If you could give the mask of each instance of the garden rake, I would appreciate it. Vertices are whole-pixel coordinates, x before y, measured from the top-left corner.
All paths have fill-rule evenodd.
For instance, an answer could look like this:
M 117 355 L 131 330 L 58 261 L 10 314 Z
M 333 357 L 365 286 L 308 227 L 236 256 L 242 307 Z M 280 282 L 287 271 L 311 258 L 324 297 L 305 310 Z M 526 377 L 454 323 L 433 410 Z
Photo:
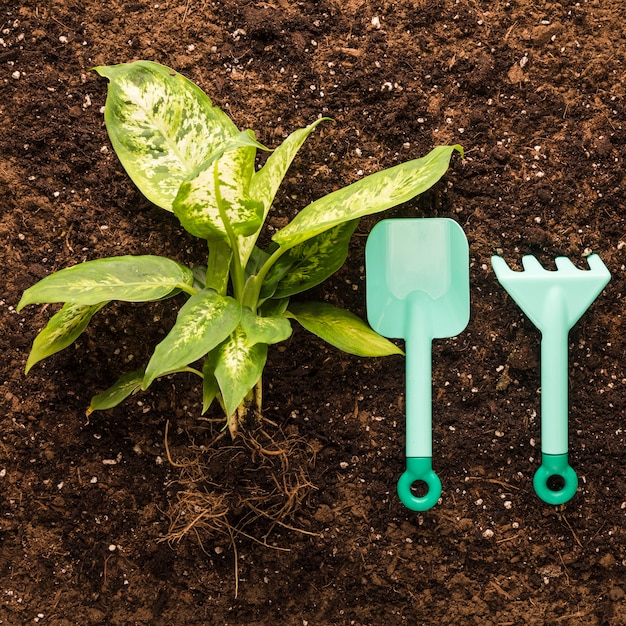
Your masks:
M 541 440 L 542 462 L 535 474 L 533 483 L 536 494 L 546 503 L 556 505 L 569 501 L 577 491 L 578 477 L 568 462 L 568 333 L 602 291 L 610 279 L 610 273 L 599 257 L 594 254 L 587 258 L 590 270 L 580 270 L 566 257 L 555 258 L 557 271 L 550 271 L 543 268 L 535 257 L 529 255 L 522 258 L 523 272 L 513 271 L 500 256 L 492 256 L 492 266 L 499 282 L 541 332 Z

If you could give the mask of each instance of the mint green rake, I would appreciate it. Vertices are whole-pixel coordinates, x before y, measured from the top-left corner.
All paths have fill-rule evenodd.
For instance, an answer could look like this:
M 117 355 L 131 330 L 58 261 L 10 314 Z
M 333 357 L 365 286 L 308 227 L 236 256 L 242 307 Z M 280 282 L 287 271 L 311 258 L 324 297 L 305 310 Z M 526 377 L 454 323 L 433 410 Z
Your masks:
M 595 254 L 588 257 L 589 270 L 578 270 L 567 257 L 556 257 L 557 272 L 545 270 L 534 256 L 523 256 L 522 261 L 524 272 L 512 271 L 500 256 L 492 256 L 492 266 L 499 282 L 541 332 L 541 440 L 542 462 L 535 474 L 533 483 L 536 494 L 546 503 L 556 505 L 569 501 L 577 491 L 578 477 L 568 462 L 568 333 L 602 291 L 610 279 L 610 273 L 599 257 Z
M 380 221 L 370 233 L 366 246 L 367 313 L 370 326 L 385 337 L 405 339 L 406 361 L 406 469 L 398 481 L 398 494 L 403 504 L 411 510 L 424 511 L 435 505 L 441 494 L 441 481 L 432 468 L 432 339 L 453 337 L 463 331 L 469 320 L 470 303 L 469 290 L 469 256 L 467 240 L 462 229 L 455 221 L 445 218 L 425 218 L 421 219 L 393 219 Z M 421 482 L 428 489 L 425 495 L 417 495 L 412 488 Z

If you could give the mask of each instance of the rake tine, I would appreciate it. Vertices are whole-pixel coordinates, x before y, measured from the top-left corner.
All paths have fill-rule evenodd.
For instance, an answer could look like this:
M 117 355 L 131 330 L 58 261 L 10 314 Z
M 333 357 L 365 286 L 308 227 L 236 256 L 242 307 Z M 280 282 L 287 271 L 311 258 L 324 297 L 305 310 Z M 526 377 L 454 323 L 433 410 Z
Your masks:
M 526 255 L 522 257 L 522 264 L 525 271 L 537 272 L 546 271 L 536 258 L 532 255 Z
M 493 255 L 491 259 L 492 267 L 494 271 L 498 277 L 503 277 L 508 274 L 512 274 L 513 271 L 502 257 Z
M 604 273 L 608 273 L 608 269 L 601 259 L 597 254 L 593 254 L 587 257 L 587 262 L 589 266 L 591 271 Z
M 572 273 L 581 270 L 578 270 L 568 257 L 556 257 L 555 262 L 558 270 L 568 273 Z

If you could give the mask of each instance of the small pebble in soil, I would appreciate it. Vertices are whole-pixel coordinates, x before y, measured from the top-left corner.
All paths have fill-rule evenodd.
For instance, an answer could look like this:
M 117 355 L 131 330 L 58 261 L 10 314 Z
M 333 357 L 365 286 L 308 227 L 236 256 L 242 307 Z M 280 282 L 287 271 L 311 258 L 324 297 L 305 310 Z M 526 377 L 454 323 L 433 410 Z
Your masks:
M 482 534 L 484 538 L 489 539 L 493 537 L 494 535 L 494 531 L 490 529 L 486 529 Z

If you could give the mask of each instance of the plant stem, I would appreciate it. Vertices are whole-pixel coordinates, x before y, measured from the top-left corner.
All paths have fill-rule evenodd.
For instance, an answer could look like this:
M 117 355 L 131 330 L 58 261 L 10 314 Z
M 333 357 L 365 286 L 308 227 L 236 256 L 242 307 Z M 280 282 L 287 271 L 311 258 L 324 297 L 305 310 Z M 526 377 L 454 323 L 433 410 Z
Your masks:
M 192 296 L 197 294 L 198 292 L 193 286 L 183 283 L 181 283 L 176 286 L 179 288 L 184 292 Z
M 187 366 L 168 372 L 163 375 L 169 375 L 175 373 L 186 373 L 184 372 L 192 373 L 197 375 L 201 378 L 204 379 L 204 374 L 198 370 L 189 366 Z
M 285 252 L 287 252 L 288 248 L 279 247 L 267 260 L 260 269 L 256 276 L 247 282 L 242 303 L 250 308 L 255 312 L 257 308 L 261 290 L 265 279 L 268 273 L 271 268 Z

